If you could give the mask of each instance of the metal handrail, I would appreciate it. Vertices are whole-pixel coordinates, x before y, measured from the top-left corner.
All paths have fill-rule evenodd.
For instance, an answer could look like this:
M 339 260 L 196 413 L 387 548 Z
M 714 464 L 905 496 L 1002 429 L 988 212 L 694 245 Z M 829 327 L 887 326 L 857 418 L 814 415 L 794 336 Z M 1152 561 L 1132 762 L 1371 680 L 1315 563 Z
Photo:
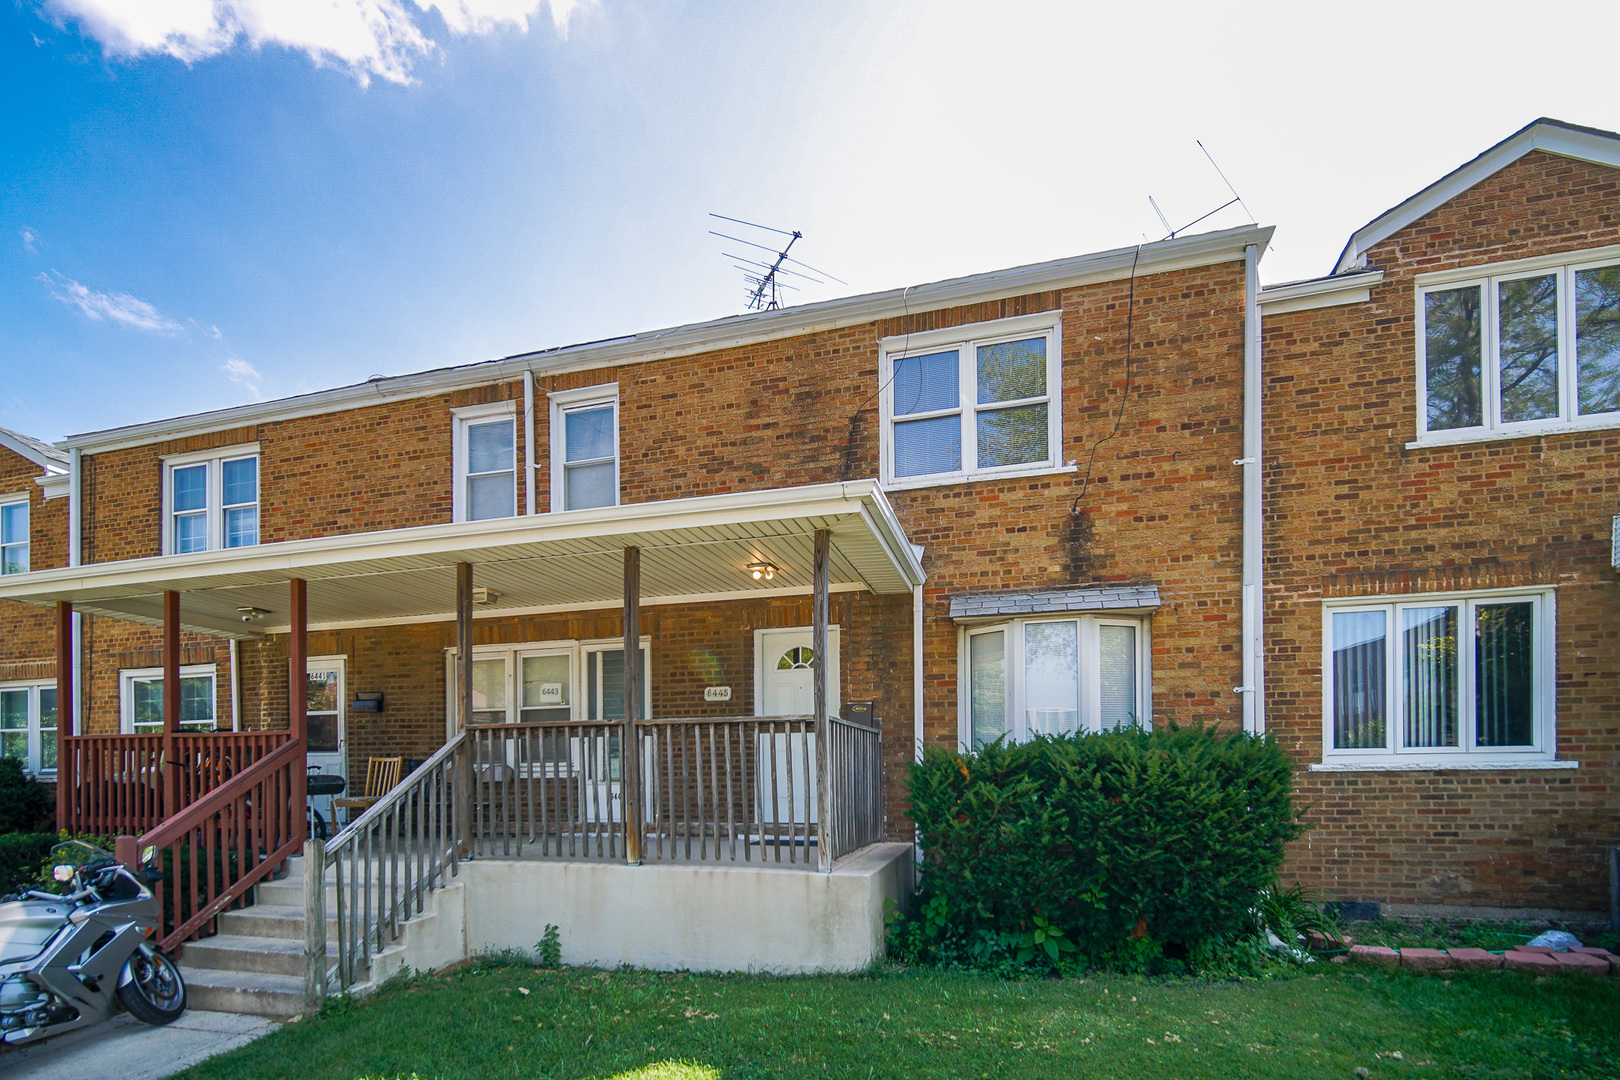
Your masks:
M 308 844 L 305 883 L 305 991 L 308 1005 L 316 1008 L 334 982 L 344 990 L 360 982 L 374 955 L 399 936 L 403 924 L 423 910 L 425 897 L 458 874 L 459 861 L 468 854 L 470 839 L 465 805 L 471 782 L 465 732 L 456 735 L 327 843 L 314 838 Z M 336 960 L 328 965 L 326 942 L 326 871 L 335 868 Z

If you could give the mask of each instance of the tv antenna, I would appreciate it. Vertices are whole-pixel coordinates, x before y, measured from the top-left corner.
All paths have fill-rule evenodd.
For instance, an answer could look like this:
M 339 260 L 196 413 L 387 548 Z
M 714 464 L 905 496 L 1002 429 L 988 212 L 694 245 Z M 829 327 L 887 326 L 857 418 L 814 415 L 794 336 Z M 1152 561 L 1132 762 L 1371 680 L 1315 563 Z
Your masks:
M 1149 194 L 1148 201 L 1168 234 L 1162 239 L 1173 239 L 1180 233 L 1235 204 L 1241 206 L 1244 212 L 1249 215 L 1251 223 L 1255 223 L 1256 219 L 1237 191 L 1201 140 L 1194 139 L 1196 144 L 1231 193 L 1232 198 L 1214 209 L 1179 228 L 1173 228 L 1153 197 Z
M 742 271 L 748 289 L 746 306 L 748 310 L 774 310 L 781 307 L 781 290 L 799 291 L 799 286 L 782 280 L 783 276 L 790 276 L 817 284 L 825 284 L 827 279 L 846 285 L 842 280 L 790 257 L 788 253 L 803 234 L 797 230 L 784 230 L 710 212 L 710 217 L 767 233 L 788 237 L 786 244 L 779 247 L 710 229 L 710 235 L 768 253 L 768 261 L 762 261 L 766 256 L 749 257 L 722 251 L 725 257 L 735 260 L 735 267 Z M 789 269 L 785 264 L 792 264 L 804 270 Z

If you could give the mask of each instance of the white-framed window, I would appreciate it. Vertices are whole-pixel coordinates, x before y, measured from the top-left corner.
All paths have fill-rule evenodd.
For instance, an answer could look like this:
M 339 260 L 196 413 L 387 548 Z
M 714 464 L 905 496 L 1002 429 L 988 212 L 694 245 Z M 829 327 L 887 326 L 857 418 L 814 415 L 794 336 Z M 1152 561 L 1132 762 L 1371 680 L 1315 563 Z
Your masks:
M 560 511 L 619 505 L 619 478 L 618 385 L 614 383 L 550 393 L 551 471 L 552 510 Z
M 162 733 L 163 727 L 164 681 L 162 668 L 120 669 L 120 730 L 126 734 Z M 180 726 L 182 730 L 214 731 L 216 727 L 215 664 L 185 665 L 180 668 Z
M 0 574 L 15 574 L 28 572 L 30 568 L 29 502 L 27 495 L 0 497 Z
M 473 722 L 483 724 L 616 720 L 624 719 L 624 674 L 622 638 L 590 641 L 560 641 L 474 647 L 473 654 Z M 651 717 L 651 673 L 650 638 L 644 636 L 640 650 L 642 665 L 642 719 Z M 453 699 L 455 686 L 448 687 Z M 454 663 L 450 667 L 453 681 Z
M 39 682 L 0 683 L 0 756 L 17 758 L 29 774 L 54 773 L 57 763 L 57 694 L 55 682 Z
M 1417 289 L 1418 441 L 1438 443 L 1527 434 L 1563 428 L 1620 425 L 1620 256 L 1606 248 L 1609 258 L 1582 260 L 1580 255 L 1538 259 L 1421 277 Z
M 885 485 L 900 487 L 1018 474 L 1058 468 L 1062 462 L 1061 358 L 1060 313 L 1048 313 L 886 339 L 880 344 L 881 470 Z
M 453 500 L 453 520 L 459 522 L 513 517 L 517 512 L 516 427 L 517 421 L 517 401 L 504 401 L 452 410 L 454 433 L 453 466 L 455 477 Z
M 259 541 L 259 449 L 256 443 L 231 448 L 164 457 L 163 503 L 163 553 L 179 554 L 256 545 Z
M 1324 762 L 1405 764 L 1414 767 L 1466 767 L 1553 759 L 1555 748 L 1555 594 L 1551 588 L 1335 601 L 1324 604 Z
M 1105 731 L 1136 725 L 1151 727 L 1148 620 L 1142 618 L 1089 615 L 1019 619 L 964 628 L 961 640 L 959 691 L 963 744 L 973 750 L 1002 738 L 1017 742 L 1040 736 Z

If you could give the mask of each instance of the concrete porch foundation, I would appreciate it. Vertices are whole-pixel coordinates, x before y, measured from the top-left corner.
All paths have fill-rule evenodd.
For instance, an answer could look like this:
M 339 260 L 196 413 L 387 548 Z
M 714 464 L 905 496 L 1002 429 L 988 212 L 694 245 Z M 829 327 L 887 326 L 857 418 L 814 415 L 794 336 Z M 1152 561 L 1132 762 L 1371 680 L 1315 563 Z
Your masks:
M 557 925 L 565 964 L 612 968 L 632 966 L 661 970 L 752 971 L 786 974 L 860 971 L 884 954 L 884 901 L 902 902 L 912 891 L 915 853 L 908 843 L 881 843 L 841 859 L 829 873 L 771 867 L 594 863 L 479 858 L 461 866 L 465 895 L 465 942 L 469 954 L 510 948 L 533 953 L 548 923 Z

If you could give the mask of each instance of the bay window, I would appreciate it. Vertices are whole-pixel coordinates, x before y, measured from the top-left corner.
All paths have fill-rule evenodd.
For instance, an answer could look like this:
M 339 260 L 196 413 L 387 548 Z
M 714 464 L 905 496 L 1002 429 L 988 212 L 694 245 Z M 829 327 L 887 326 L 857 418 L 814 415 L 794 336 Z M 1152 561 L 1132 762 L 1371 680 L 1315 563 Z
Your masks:
M 1464 595 L 1413 596 L 1383 601 L 1347 601 L 1331 603 L 1324 611 L 1325 760 L 1403 762 L 1440 767 L 1552 757 L 1553 749 L 1553 593 L 1549 590 Z
M 1150 726 L 1147 631 L 1145 619 L 1082 616 L 1063 618 L 1022 619 L 967 628 L 964 632 L 964 744 L 975 749 L 1000 739 L 1022 741 L 1039 736 L 1108 731 L 1135 725 Z

